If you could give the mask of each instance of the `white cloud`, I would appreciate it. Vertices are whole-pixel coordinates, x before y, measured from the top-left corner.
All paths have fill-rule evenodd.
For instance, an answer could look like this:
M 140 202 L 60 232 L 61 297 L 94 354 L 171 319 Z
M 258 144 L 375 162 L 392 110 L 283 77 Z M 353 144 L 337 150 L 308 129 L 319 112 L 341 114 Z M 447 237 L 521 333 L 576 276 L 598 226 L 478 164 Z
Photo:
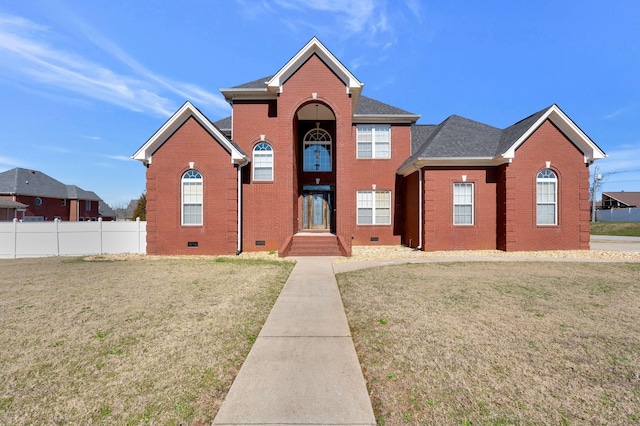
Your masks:
M 128 75 L 118 73 L 103 65 L 86 59 L 82 56 L 62 46 L 58 46 L 47 40 L 55 40 L 50 29 L 20 17 L 0 14 L 0 66 L 14 78 L 25 80 L 51 90 L 59 90 L 113 104 L 134 111 L 165 116 L 170 116 L 185 98 L 200 104 L 212 105 L 221 110 L 228 110 L 228 106 L 222 97 L 208 92 L 192 84 L 177 82 L 165 79 L 147 69 L 112 42 L 99 35 L 82 23 L 76 23 L 83 36 L 95 45 L 130 68 L 132 73 Z M 181 99 L 177 102 L 163 93 L 178 95 Z
M 298 32 L 302 28 L 311 28 L 321 38 L 329 36 L 344 40 L 349 38 L 356 37 L 368 44 L 378 46 L 385 46 L 396 41 L 394 23 L 387 10 L 386 0 L 275 0 L 271 3 L 263 2 L 257 3 L 244 0 L 235 0 L 243 7 L 245 17 L 255 20 L 264 15 L 273 16 L 279 18 L 283 25 L 291 31 Z
M 27 168 L 29 166 L 28 165 L 20 160 L 10 157 L 4 156 L 0 156 L 0 166 L 2 166 L 2 169 L 9 169 L 17 167 L 23 168 Z
M 131 162 L 136 160 L 131 159 L 131 157 L 123 155 L 103 155 L 107 158 L 119 161 L 122 161 Z

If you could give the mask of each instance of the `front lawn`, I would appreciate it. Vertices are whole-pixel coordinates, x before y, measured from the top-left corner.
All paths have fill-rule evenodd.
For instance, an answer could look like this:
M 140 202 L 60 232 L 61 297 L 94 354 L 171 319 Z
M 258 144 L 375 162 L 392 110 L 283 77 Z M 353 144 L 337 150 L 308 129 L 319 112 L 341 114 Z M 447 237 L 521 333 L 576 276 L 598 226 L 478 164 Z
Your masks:
M 469 262 L 465 263 L 432 263 L 389 266 L 340 274 L 338 280 L 354 340 L 379 424 L 477 425 L 530 424 L 639 424 L 640 418 L 640 263 L 514 262 Z
M 53 258 L 1 260 L 0 301 L 0 424 L 12 425 L 29 424 L 210 424 L 294 265 L 290 262 L 246 261 L 224 258 L 138 258 L 114 261 Z

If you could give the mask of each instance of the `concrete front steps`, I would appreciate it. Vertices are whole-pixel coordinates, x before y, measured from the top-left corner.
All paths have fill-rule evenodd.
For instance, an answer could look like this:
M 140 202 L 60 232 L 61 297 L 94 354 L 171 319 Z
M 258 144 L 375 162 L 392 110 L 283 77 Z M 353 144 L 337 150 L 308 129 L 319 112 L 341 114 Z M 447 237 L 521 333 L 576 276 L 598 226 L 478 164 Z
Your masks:
M 293 236 L 287 248 L 282 252 L 281 256 L 346 256 L 346 251 L 342 248 L 336 235 L 328 233 L 318 233 L 307 232 L 303 233 L 299 233 Z

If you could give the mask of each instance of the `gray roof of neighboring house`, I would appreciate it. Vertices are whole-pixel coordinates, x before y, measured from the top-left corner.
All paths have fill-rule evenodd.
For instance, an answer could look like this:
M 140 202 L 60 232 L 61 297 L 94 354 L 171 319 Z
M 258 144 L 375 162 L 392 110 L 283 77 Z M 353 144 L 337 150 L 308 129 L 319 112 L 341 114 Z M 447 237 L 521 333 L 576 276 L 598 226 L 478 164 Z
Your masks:
M 20 168 L 16 168 L 0 173 L 0 194 L 10 194 L 65 199 L 99 200 L 100 199 L 95 193 L 84 190 L 74 185 L 66 185 L 47 175 L 39 171 Z
M 640 206 L 640 192 L 631 192 L 622 191 L 618 192 L 602 192 L 603 198 L 606 196 L 616 200 L 628 206 L 636 207 Z
M 101 199 L 99 201 L 99 215 L 102 217 L 106 217 L 115 218 L 116 214 L 110 206 L 105 202 Z
M 0 208 L 23 208 L 27 207 L 27 205 L 8 199 L 0 196 Z

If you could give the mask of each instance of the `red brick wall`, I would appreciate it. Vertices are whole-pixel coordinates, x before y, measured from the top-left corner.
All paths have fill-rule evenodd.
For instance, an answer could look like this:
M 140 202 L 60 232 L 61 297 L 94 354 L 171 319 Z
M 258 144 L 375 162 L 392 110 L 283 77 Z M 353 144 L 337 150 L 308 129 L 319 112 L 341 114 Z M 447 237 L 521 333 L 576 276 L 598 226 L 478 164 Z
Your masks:
M 483 250 L 496 248 L 496 214 L 497 174 L 494 167 L 486 168 L 425 168 L 423 172 L 424 188 L 424 213 L 423 249 L 427 251 L 450 250 Z M 462 175 L 466 175 L 466 183 L 474 183 L 474 225 L 453 225 L 453 191 L 454 183 L 463 183 Z
M 420 199 L 419 194 L 419 172 L 417 171 L 404 178 L 404 197 L 402 206 L 404 211 L 404 229 L 402 243 L 403 244 L 413 248 L 417 247 L 420 243 L 419 236 L 419 232 L 420 208 L 419 203 Z
M 28 205 L 24 214 L 24 216 L 42 216 L 45 220 L 50 221 L 54 220 L 56 216 L 61 218 L 61 220 L 66 221 L 70 220 L 69 213 L 70 203 L 68 199 L 66 207 L 62 205 L 62 200 L 57 198 L 53 198 L 17 195 L 15 201 Z M 43 201 L 40 206 L 37 206 L 35 201 L 37 197 Z M 97 217 L 97 202 L 96 201 L 95 212 L 92 217 Z M 81 217 L 85 213 L 92 214 L 93 212 L 85 212 L 81 209 Z M 84 200 L 81 207 L 84 209 Z M 19 217 L 22 217 L 20 213 Z
M 147 254 L 235 254 L 237 245 L 237 170 L 231 163 L 230 155 L 194 118 L 190 118 L 153 154 L 152 161 L 147 171 Z M 194 168 L 203 175 L 203 226 L 181 226 L 181 177 L 189 168 L 189 162 L 194 162 Z M 188 247 L 187 242 L 197 242 L 199 247 Z
M 351 176 L 343 181 L 339 181 L 339 185 L 343 186 L 349 206 L 345 220 L 352 224 L 353 245 L 396 245 L 401 243 L 401 235 L 393 225 L 396 213 L 396 170 L 410 155 L 411 128 L 407 125 L 392 125 L 391 130 L 391 159 L 356 159 L 356 125 L 351 128 L 351 144 L 348 148 L 348 154 L 342 159 L 345 172 L 348 172 Z M 370 191 L 374 183 L 377 191 L 391 191 L 392 225 L 381 226 L 361 225 L 356 225 L 356 191 Z M 378 242 L 372 242 L 371 237 L 378 237 Z
M 576 249 L 589 249 L 589 170 L 585 163 L 583 154 L 548 120 L 517 149 L 512 163 L 503 168 L 505 183 L 505 228 L 504 249 L 508 251 L 531 250 Z M 558 226 L 536 226 L 536 177 L 539 171 L 546 168 L 545 161 L 550 161 L 552 170 L 556 173 L 558 180 Z

